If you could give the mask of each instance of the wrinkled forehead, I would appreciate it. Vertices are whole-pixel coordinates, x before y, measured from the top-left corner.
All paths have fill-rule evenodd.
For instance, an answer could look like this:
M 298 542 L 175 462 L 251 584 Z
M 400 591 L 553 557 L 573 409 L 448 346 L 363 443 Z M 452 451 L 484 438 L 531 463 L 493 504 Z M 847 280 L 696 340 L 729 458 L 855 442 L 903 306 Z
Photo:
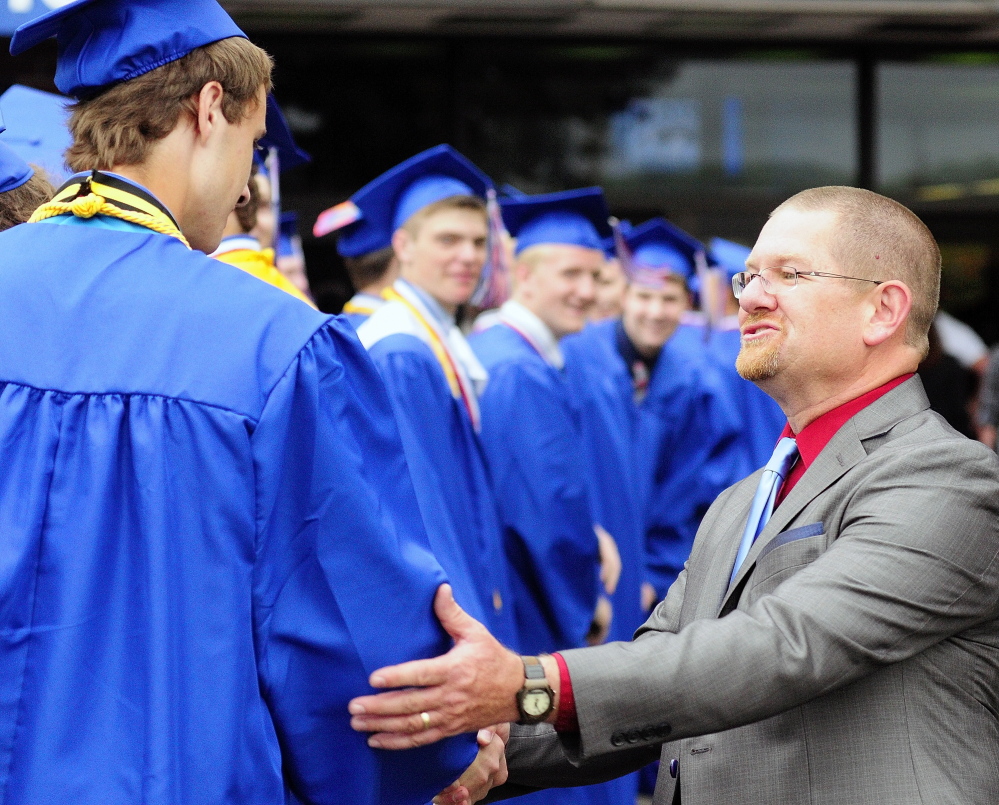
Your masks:
M 748 268 L 757 271 L 767 266 L 809 264 L 828 261 L 832 256 L 832 246 L 837 233 L 838 215 L 830 210 L 805 210 L 789 207 L 778 210 L 765 224 L 746 262 Z

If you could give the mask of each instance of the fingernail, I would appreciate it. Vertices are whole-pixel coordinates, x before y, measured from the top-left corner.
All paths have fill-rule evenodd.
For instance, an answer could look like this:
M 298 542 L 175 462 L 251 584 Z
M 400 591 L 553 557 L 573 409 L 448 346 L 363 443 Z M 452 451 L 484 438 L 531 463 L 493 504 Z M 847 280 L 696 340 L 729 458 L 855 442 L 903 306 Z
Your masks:
M 493 733 L 487 729 L 479 729 L 477 736 L 480 741 L 483 741 L 487 744 L 491 742 L 493 737 Z
M 348 707 L 348 710 L 351 715 L 360 715 L 366 712 L 365 708 L 360 703 L 351 702 Z
M 376 748 L 383 748 L 380 740 L 373 737 L 368 739 L 367 743 L 368 743 L 369 747 Z
M 384 677 L 379 675 L 374 675 L 376 676 L 372 676 L 370 682 L 373 687 L 383 687 L 386 685 L 386 681 Z

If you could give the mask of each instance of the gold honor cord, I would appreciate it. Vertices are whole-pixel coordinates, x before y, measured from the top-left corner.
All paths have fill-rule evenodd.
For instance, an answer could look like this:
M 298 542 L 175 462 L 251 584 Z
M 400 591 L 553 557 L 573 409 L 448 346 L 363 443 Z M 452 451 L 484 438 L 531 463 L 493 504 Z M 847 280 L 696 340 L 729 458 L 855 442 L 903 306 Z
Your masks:
M 449 353 L 434 328 L 414 305 L 390 287 L 382 290 L 382 295 L 386 300 L 399 302 L 410 311 L 428 335 L 431 348 L 441 367 L 444 372 L 453 396 L 458 399 L 462 399 L 468 405 L 457 370 L 452 363 Z
M 104 215 L 144 227 L 158 233 L 176 238 L 190 249 L 189 243 L 170 214 L 161 206 L 137 188 L 132 188 L 126 183 L 93 171 L 90 176 L 82 180 L 74 180 L 60 188 L 53 200 L 39 207 L 29 219 L 29 223 L 40 222 L 56 216 L 70 214 L 80 218 L 89 219 L 96 215 Z
M 349 301 L 342 308 L 343 313 L 368 315 L 369 316 L 374 314 L 375 310 L 374 308 L 358 305 Z

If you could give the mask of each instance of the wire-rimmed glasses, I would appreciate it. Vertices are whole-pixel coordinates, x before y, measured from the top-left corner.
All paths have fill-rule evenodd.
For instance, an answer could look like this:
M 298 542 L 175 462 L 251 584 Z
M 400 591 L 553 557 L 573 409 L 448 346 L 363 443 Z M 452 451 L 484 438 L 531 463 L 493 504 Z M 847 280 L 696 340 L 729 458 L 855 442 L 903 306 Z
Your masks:
M 879 285 L 886 281 L 880 281 L 825 272 L 809 271 L 799 271 L 789 266 L 780 266 L 773 268 L 766 268 L 758 272 L 752 272 L 746 271 L 735 274 L 732 279 L 732 289 L 736 299 L 740 298 L 743 291 L 754 278 L 759 278 L 766 293 L 773 294 L 785 289 L 797 287 L 799 277 L 822 277 L 848 279 L 866 282 Z

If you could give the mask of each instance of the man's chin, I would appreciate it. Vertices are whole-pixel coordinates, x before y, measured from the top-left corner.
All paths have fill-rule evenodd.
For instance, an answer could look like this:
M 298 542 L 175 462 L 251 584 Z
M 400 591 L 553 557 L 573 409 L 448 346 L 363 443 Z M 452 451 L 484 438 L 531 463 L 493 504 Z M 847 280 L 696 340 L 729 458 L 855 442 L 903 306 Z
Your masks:
M 780 369 L 779 352 L 768 345 L 748 346 L 743 345 L 737 357 L 735 366 L 738 373 L 742 378 L 752 382 L 758 382 L 768 380 L 776 376 Z

